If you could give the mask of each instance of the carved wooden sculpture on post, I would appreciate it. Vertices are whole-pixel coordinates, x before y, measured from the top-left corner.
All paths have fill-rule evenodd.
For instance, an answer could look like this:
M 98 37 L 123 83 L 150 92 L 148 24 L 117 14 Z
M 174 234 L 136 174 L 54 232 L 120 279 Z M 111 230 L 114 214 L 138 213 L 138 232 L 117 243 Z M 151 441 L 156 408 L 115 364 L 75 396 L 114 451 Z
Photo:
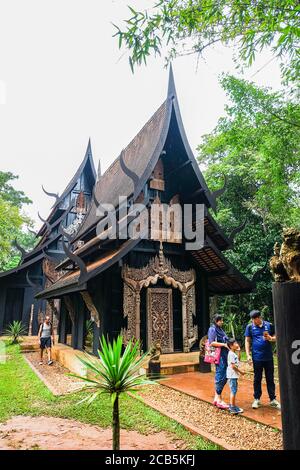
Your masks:
M 275 279 L 273 283 L 273 299 L 276 330 L 280 387 L 282 407 L 283 441 L 285 450 L 300 450 L 300 404 L 299 400 L 300 392 L 300 361 L 295 358 L 295 350 L 300 343 L 300 314 L 299 310 L 300 298 L 300 230 L 288 228 L 283 231 L 283 242 L 281 246 L 277 243 L 274 247 L 274 255 L 270 261 L 270 267 Z

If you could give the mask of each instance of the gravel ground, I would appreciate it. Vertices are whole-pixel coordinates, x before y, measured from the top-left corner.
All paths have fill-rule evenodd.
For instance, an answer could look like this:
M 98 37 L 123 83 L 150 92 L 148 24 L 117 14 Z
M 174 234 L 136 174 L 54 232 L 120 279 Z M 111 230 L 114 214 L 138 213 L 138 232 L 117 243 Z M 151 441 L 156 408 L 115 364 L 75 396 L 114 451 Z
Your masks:
M 241 416 L 231 416 L 228 412 L 219 410 L 211 405 L 182 393 L 160 385 L 144 387 L 138 395 L 145 398 L 149 404 L 157 405 L 165 409 L 174 416 L 175 421 L 176 416 L 195 426 L 197 426 L 217 437 L 223 439 L 231 445 L 241 450 L 282 450 L 282 433 L 268 426 L 253 422 Z
M 48 366 L 46 360 L 46 355 L 44 358 L 44 365 L 39 365 L 40 358 L 39 357 L 39 352 L 29 352 L 31 353 L 26 353 L 26 357 L 35 367 L 46 380 L 53 386 L 56 391 L 58 395 L 62 395 L 73 392 L 80 389 L 84 386 L 84 382 L 77 379 L 68 375 L 70 373 L 69 370 L 60 365 L 58 362 L 54 362 L 51 366 Z

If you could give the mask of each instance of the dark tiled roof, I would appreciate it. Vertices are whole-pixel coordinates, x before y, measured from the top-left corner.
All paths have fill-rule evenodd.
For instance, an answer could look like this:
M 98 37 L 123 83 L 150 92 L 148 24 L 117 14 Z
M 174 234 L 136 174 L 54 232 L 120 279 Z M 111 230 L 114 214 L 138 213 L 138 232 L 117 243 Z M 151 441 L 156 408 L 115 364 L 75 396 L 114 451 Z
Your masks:
M 166 100 L 158 109 L 129 144 L 122 152 L 124 161 L 127 167 L 136 173 L 141 181 L 148 168 L 151 173 L 156 162 L 155 152 L 160 142 L 161 138 L 167 118 L 168 110 L 168 100 Z M 95 196 L 98 202 L 108 204 L 112 204 L 116 209 L 118 206 L 119 196 L 130 196 L 134 189 L 132 180 L 123 172 L 120 163 L 121 154 L 105 172 L 95 186 Z M 95 202 L 93 201 L 86 217 L 75 239 L 77 239 L 94 226 L 97 221 L 96 208 Z

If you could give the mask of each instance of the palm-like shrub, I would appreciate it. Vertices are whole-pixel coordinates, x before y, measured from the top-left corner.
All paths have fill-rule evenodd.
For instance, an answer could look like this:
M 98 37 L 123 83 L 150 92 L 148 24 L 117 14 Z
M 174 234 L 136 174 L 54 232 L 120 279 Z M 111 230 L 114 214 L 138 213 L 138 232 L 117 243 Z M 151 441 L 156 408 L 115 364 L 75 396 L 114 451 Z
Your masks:
M 78 403 L 86 402 L 90 405 L 100 394 L 105 393 L 110 395 L 113 409 L 112 429 L 113 431 L 113 450 L 120 450 L 120 430 L 119 407 L 119 398 L 121 394 L 129 392 L 136 392 L 139 386 L 147 384 L 152 384 L 154 383 L 138 373 L 148 353 L 139 356 L 140 350 L 140 345 L 139 341 L 129 341 L 123 353 L 122 348 L 123 341 L 120 335 L 112 344 L 102 336 L 98 353 L 100 360 L 94 359 L 87 355 L 86 358 L 79 357 L 80 361 L 86 366 L 89 377 L 85 377 L 75 376 L 86 382 L 86 385 L 91 393 Z
M 21 337 L 27 333 L 27 329 L 26 328 L 22 323 L 21 321 L 13 321 L 8 327 L 4 333 L 5 335 L 9 336 L 11 343 L 12 344 L 16 344 L 20 341 Z

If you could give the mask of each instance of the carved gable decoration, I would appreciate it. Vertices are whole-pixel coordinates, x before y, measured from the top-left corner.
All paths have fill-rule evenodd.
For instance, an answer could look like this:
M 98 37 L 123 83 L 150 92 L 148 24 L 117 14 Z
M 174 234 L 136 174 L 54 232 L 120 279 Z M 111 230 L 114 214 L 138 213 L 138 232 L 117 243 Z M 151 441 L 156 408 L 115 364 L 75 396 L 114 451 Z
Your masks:
M 180 204 L 179 195 L 174 195 L 169 204 L 165 204 L 161 203 L 159 196 L 156 196 L 150 210 L 150 237 L 152 240 L 163 241 L 171 243 L 182 243 L 182 209 Z
M 50 286 L 51 285 L 59 279 L 61 275 L 61 273 L 55 270 L 55 269 L 58 264 L 58 262 L 52 261 L 48 258 L 44 258 L 42 266 L 43 272 L 47 280 L 46 283 L 46 287 Z
M 153 171 L 152 176 L 150 180 L 149 185 L 151 189 L 155 189 L 160 191 L 164 191 L 165 190 L 164 169 L 162 159 L 160 158 L 157 163 Z
M 76 211 L 81 213 L 85 213 L 86 211 L 86 204 L 85 197 L 83 191 L 81 191 L 77 197 L 76 202 Z

